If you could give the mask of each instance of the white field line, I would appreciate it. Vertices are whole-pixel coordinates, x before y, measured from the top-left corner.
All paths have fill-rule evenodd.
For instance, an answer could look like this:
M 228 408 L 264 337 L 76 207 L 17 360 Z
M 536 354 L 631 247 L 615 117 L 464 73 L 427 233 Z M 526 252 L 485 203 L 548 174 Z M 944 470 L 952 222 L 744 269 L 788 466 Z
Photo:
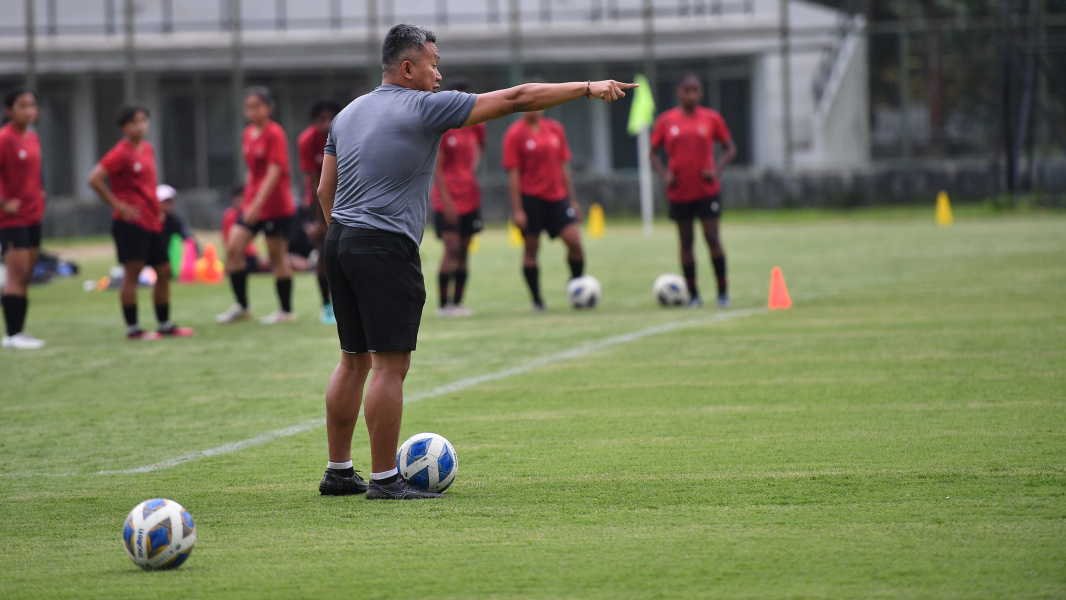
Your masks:
M 524 374 L 546 365 L 581 357 L 603 349 L 659 334 L 695 326 L 703 325 L 766 312 L 766 308 L 761 307 L 717 313 L 712 316 L 669 323 L 604 339 L 555 354 L 534 359 L 515 367 L 455 381 L 425 392 L 410 395 L 405 398 L 405 404 L 450 394 L 485 383 Z M 169 468 L 193 461 L 234 452 L 298 434 L 325 425 L 325 418 L 317 418 L 288 427 L 268 432 L 243 440 L 204 450 L 192 452 L 156 463 L 130 469 L 118 470 L 105 470 L 87 473 L 91 475 L 118 475 L 147 473 Z M 0 473 L 0 477 L 14 478 L 33 477 L 64 477 L 82 475 L 75 472 L 62 473 Z

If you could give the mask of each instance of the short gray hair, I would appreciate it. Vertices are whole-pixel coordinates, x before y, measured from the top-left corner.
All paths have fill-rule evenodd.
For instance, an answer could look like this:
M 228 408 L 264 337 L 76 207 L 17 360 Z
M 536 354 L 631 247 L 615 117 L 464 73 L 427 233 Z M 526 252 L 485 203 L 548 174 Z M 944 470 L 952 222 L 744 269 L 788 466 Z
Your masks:
M 421 26 L 405 24 L 398 24 L 390 29 L 384 39 L 382 49 L 382 71 L 387 72 L 401 64 L 404 60 L 408 60 L 412 51 L 425 52 L 425 43 L 436 43 L 436 35 L 430 30 Z

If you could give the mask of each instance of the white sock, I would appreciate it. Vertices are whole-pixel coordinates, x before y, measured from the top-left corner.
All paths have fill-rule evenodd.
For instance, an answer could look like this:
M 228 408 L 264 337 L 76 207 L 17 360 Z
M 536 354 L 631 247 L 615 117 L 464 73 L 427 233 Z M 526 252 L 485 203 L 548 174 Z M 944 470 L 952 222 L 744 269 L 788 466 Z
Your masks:
M 328 461 L 327 465 L 327 469 L 341 470 L 353 467 L 353 462 L 354 461 L 350 460 L 345 462 L 336 462 Z
M 394 468 L 388 471 L 377 473 L 371 473 L 371 480 L 379 480 L 388 478 L 398 474 L 398 469 Z

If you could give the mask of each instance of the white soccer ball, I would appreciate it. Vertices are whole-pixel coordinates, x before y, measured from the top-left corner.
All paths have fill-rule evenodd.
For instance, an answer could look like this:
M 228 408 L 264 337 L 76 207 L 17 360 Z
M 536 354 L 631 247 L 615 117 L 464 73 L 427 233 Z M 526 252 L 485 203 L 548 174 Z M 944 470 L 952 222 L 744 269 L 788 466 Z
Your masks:
M 679 275 L 672 273 L 668 273 L 660 276 L 656 279 L 653 285 L 653 293 L 660 304 L 664 306 L 684 306 L 689 302 L 690 297 L 687 285 L 685 279 Z
M 566 290 L 568 299 L 575 308 L 593 308 L 602 300 L 602 289 L 598 280 L 590 275 L 584 275 L 584 276 L 571 279 L 567 284 Z
M 176 568 L 185 562 L 192 550 L 196 540 L 196 529 L 190 513 L 174 500 L 156 498 L 139 503 L 129 514 L 125 522 L 122 535 L 125 548 L 129 557 L 137 566 L 150 571 Z
M 457 456 L 454 448 L 449 441 L 442 436 L 432 433 L 420 433 L 409 438 L 402 444 L 397 455 L 397 468 L 400 476 L 413 485 L 432 492 L 444 492 L 454 481 L 458 468 Z

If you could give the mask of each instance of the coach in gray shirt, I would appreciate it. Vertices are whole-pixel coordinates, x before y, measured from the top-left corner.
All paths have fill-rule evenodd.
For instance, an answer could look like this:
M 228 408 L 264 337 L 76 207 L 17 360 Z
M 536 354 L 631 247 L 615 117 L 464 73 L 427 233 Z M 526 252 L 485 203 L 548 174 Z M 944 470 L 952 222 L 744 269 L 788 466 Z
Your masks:
M 611 102 L 625 96 L 624 91 L 636 85 L 609 81 L 550 84 L 528 84 L 478 95 L 455 92 L 434 93 L 442 79 L 437 67 L 440 57 L 433 32 L 413 25 L 396 25 L 386 35 L 382 50 L 382 86 L 350 103 L 333 121 L 325 150 L 319 194 L 324 213 L 331 216 L 324 252 L 342 352 L 341 359 L 329 381 L 326 399 L 329 460 L 319 491 L 324 495 L 366 494 L 367 499 L 413 499 L 442 497 L 411 485 L 396 474 L 396 454 L 403 407 L 402 385 L 410 366 L 426 295 L 418 251 L 426 220 L 426 211 L 439 144 L 445 131 L 494 119 L 517 112 L 540 111 L 583 97 Z M 353 469 L 351 442 L 367 378 L 373 369 L 367 388 L 365 414 L 371 445 L 371 478 L 368 485 Z

